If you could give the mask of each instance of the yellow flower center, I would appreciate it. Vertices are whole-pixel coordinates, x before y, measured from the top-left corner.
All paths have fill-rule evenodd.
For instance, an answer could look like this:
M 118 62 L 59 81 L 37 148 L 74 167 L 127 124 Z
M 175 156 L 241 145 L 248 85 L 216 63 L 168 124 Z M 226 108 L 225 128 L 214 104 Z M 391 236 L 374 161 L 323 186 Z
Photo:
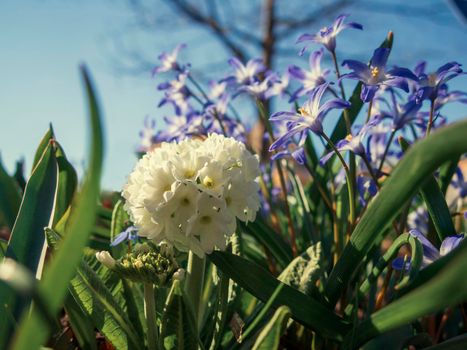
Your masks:
M 203 179 L 203 185 L 209 188 L 212 188 L 214 185 L 214 181 L 211 177 L 207 176 Z
M 185 178 L 192 178 L 195 174 L 196 173 L 192 170 L 186 170 L 184 174 Z
M 379 72 L 379 71 L 378 67 L 371 67 L 371 74 L 373 78 L 376 78 L 378 76 Z
M 350 142 L 351 140 L 352 142 L 353 136 L 350 134 L 348 134 L 345 138 L 346 140 Z

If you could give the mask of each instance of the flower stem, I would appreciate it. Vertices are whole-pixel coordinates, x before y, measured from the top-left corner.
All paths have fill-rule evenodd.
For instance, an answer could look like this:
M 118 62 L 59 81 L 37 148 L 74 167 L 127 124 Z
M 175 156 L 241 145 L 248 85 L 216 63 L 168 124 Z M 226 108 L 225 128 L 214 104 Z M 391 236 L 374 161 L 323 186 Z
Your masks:
M 156 320 L 155 295 L 155 291 L 153 283 L 144 283 L 144 308 L 147 325 L 147 335 L 148 349 L 154 350 L 158 349 L 158 330 Z
M 395 134 L 397 130 L 395 129 L 391 132 L 390 137 L 388 143 L 387 142 L 386 147 L 380 162 L 377 173 L 380 174 L 384 164 L 384 163 L 390 148 L 392 142 L 394 138 Z
M 336 73 L 337 78 L 339 81 L 339 85 L 341 93 L 342 98 L 346 101 L 346 97 L 344 88 L 341 79 L 340 81 L 341 76 L 338 63 L 337 58 L 335 51 L 332 51 L 331 53 Z M 349 118 L 347 109 L 344 109 L 343 113 L 345 122 L 346 124 L 347 133 L 351 134 L 351 123 Z
M 432 128 L 434 115 L 434 102 L 435 101 L 431 100 L 429 116 L 429 119 L 427 127 L 426 134 L 425 136 L 428 136 Z
M 349 223 L 352 228 L 355 221 L 355 200 L 354 189 L 352 183 L 352 178 L 347 164 L 342 156 L 330 138 L 323 132 L 321 135 L 326 140 L 337 156 L 342 164 L 343 167 L 346 174 L 346 178 L 348 193 L 349 204 L 350 214 Z
M 286 215 L 288 222 L 289 233 L 290 235 L 292 252 L 294 256 L 297 256 L 298 251 L 296 243 L 296 237 L 295 230 L 288 202 L 286 186 L 284 173 L 281 165 L 280 160 L 276 160 L 276 164 L 280 181 L 281 188 L 284 196 L 284 203 Z M 264 106 L 261 100 L 257 99 L 256 101 L 260 113 L 260 117 L 262 118 L 265 125 L 267 131 L 272 142 L 276 141 L 275 140 L 273 132 L 272 127 L 269 120 L 266 115 L 265 111 Z
M 381 187 L 370 163 L 366 155 L 364 154 L 363 153 L 362 158 L 368 170 L 370 175 L 375 183 L 379 190 L 380 188 Z
M 199 313 L 201 295 L 204 283 L 205 262 L 205 258 L 200 258 L 190 250 L 188 259 L 187 272 L 185 284 L 185 290 L 188 297 L 190 299 L 196 321 L 198 322 L 198 328 L 200 322 L 199 318 L 200 312 Z

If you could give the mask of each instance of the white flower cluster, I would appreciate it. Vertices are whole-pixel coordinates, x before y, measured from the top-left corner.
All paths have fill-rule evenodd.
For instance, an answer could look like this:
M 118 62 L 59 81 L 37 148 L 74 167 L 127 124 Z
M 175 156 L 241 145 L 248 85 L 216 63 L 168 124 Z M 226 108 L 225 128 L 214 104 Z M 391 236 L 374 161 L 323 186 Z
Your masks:
M 259 186 L 255 181 L 259 174 L 259 163 L 257 157 L 251 154 L 241 142 L 216 134 L 210 134 L 204 141 L 196 139 L 187 139 L 178 143 L 162 143 L 160 147 L 149 152 L 142 157 L 129 177 L 122 196 L 126 199 L 125 208 L 132 220 L 139 230 L 139 235 L 158 242 L 165 241 L 171 243 L 183 251 L 191 250 L 200 257 L 216 248 L 225 249 L 226 238 L 236 231 L 236 217 L 244 222 L 253 221 L 259 208 Z

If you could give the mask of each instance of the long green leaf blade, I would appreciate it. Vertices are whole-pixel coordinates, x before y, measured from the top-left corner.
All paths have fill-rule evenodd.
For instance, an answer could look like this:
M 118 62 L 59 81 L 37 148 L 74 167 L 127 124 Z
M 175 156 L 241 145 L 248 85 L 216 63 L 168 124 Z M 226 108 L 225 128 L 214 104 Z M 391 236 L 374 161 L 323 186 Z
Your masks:
M 273 307 L 277 307 L 284 305 L 289 307 L 294 319 L 326 336 L 339 340 L 344 332 L 349 329 L 349 325 L 320 303 L 314 299 L 285 284 L 275 300 Z M 256 297 L 264 302 L 268 301 L 281 282 L 261 267 L 245 259 L 226 252 L 215 251 L 209 255 L 209 259 L 230 278 Z
M 51 314 L 56 314 L 63 303 L 67 293 L 68 284 L 75 274 L 76 268 L 81 259 L 82 249 L 86 244 L 94 224 L 99 194 L 99 187 L 103 157 L 103 136 L 100 115 L 94 91 L 87 70 L 83 67 L 82 72 L 89 103 L 91 128 L 92 132 L 89 168 L 81 192 L 78 197 L 67 226 L 67 233 L 59 246 L 54 259 L 50 264 L 39 287 L 39 291 L 46 302 Z M 25 314 L 14 339 L 13 349 L 36 349 L 46 341 L 50 331 L 36 310 L 29 315 Z
M 391 223 L 406 202 L 414 195 L 426 178 L 432 174 L 445 160 L 467 152 L 467 144 L 464 139 L 467 134 L 467 120 L 453 124 L 435 132 L 428 137 L 416 143 L 410 148 L 384 185 L 379 194 L 375 197 L 355 229 L 340 258 L 331 273 L 326 286 L 326 294 L 329 302 L 333 305 L 337 300 L 341 291 L 351 277 L 352 273 L 372 247 L 380 243 L 383 238 L 381 234 Z
M 253 347 L 253 350 L 272 350 L 279 349 L 280 341 L 281 336 L 285 333 L 287 323 L 291 315 L 290 309 L 286 306 L 280 306 L 276 311 L 274 315 L 267 325 L 263 328 L 258 337 Z
M 21 197 L 19 189 L 16 184 L 13 178 L 8 174 L 4 168 L 0 158 L 0 223 L 0 227 L 4 225 L 10 229 L 14 226 L 15 219 L 19 209 L 21 201 Z

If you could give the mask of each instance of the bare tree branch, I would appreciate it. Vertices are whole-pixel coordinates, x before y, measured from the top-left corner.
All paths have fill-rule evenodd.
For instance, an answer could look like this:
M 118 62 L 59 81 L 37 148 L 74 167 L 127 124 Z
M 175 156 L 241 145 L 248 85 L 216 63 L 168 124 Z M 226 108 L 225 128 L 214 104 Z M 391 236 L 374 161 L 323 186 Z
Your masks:
M 241 60 L 245 60 L 247 56 L 245 52 L 238 46 L 234 43 L 228 35 L 224 27 L 221 26 L 220 23 L 210 16 L 207 16 L 200 12 L 197 8 L 186 2 L 181 0 L 171 0 L 167 2 L 174 6 L 185 16 L 192 20 L 193 22 L 209 27 L 215 35 L 218 40 L 223 44 L 236 56 Z

